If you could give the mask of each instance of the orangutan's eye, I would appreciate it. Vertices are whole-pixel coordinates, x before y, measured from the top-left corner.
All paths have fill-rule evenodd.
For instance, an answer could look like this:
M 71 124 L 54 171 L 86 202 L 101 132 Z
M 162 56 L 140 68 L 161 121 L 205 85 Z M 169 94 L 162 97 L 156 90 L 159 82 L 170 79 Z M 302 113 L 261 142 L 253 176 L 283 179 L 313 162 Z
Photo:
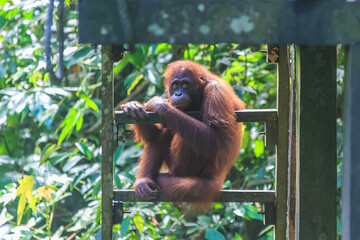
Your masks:
M 182 84 L 182 88 L 187 89 L 189 87 L 189 83 L 185 82 L 183 83 Z
M 177 84 L 176 82 L 172 84 L 172 87 L 174 90 L 178 88 L 178 82 Z

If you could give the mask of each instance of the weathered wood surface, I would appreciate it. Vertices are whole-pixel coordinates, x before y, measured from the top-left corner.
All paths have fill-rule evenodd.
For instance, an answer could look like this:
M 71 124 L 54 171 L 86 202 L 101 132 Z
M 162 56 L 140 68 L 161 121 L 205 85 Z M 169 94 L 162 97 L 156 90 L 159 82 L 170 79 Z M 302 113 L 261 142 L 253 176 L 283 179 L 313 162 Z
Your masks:
M 219 199 L 215 200 L 215 202 L 245 202 L 274 203 L 275 201 L 275 192 L 272 190 L 264 190 L 260 191 L 252 190 L 221 190 L 221 194 Z M 114 190 L 114 201 L 133 202 L 172 202 L 167 199 L 163 197 L 159 194 L 157 198 L 149 200 L 145 200 L 140 198 L 136 196 L 134 190 Z
M 360 233 L 359 222 L 360 224 L 360 152 L 359 148 L 360 138 L 360 109 L 359 105 L 360 95 L 360 44 L 358 44 L 350 47 L 346 65 L 348 70 L 347 74 L 345 95 L 346 95 L 344 130 L 344 154 L 342 198 L 342 239 L 347 240 L 359 239 Z
M 293 1 L 249 0 L 178 0 L 174 1 L 162 0 L 125 0 L 128 11 L 120 17 L 119 13 L 123 7 L 116 4 L 122 1 L 110 0 L 101 1 L 95 0 L 79 0 L 79 43 L 110 44 L 121 44 L 131 41 L 135 43 L 160 43 L 164 42 L 181 44 L 186 43 L 211 43 L 232 42 L 248 44 L 260 44 L 264 43 L 285 44 L 289 43 L 308 44 L 352 44 L 360 41 L 360 2 L 330 1 L 317 2 L 311 1 L 297 2 Z
M 296 92 L 297 96 L 297 130 L 297 184 L 296 188 L 297 192 L 296 207 L 297 218 L 296 225 L 296 239 L 321 239 L 336 240 L 336 185 L 337 181 L 336 154 L 337 145 L 336 144 L 336 46 L 296 46 L 296 66 L 297 88 Z
M 102 206 L 102 239 L 112 239 L 113 215 L 112 203 L 113 193 L 113 163 L 114 141 L 114 126 L 113 122 L 114 114 L 113 81 L 113 63 L 111 58 L 112 50 L 111 45 L 104 45 L 101 50 L 102 56 L 102 92 L 101 90 L 102 98 L 102 131 L 101 135 L 102 151 L 101 179 L 102 183 L 102 200 L 101 198 Z
M 235 111 L 235 112 L 237 116 L 237 121 L 240 122 L 276 122 L 277 120 L 277 110 L 275 109 L 245 109 L 247 110 Z M 141 124 L 146 123 L 150 124 L 157 123 L 161 123 L 162 121 L 160 117 L 156 114 L 152 112 L 148 112 L 149 116 L 149 120 L 136 120 L 121 111 L 116 111 L 115 114 L 116 122 L 119 123 L 139 123 Z M 195 118 L 199 118 L 199 112 L 185 112 L 189 115 Z
M 288 142 L 289 120 L 289 81 L 290 83 L 288 65 L 289 63 L 287 54 L 289 53 L 286 45 L 281 45 L 279 48 L 279 59 L 277 67 L 277 99 L 278 121 L 277 135 L 278 139 L 276 149 L 276 158 L 277 156 L 275 175 L 276 175 L 275 182 L 276 200 L 277 198 L 276 207 L 276 216 L 275 239 L 280 240 L 286 240 L 286 232 L 287 226 L 286 222 L 287 212 L 287 203 L 288 159 Z
M 293 50 L 291 53 L 291 64 L 290 69 L 291 79 L 290 102 L 290 109 L 289 116 L 290 114 L 289 123 L 289 153 L 289 159 L 288 182 L 288 231 L 287 236 L 288 234 L 288 240 L 296 240 L 295 236 L 296 206 L 296 83 L 297 79 L 295 77 L 295 53 Z

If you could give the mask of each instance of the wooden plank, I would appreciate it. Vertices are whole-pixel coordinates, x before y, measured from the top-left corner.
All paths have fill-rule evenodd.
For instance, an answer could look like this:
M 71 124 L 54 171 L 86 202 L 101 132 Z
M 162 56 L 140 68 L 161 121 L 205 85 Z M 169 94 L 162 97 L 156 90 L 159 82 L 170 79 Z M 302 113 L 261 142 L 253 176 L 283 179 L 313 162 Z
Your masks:
M 102 198 L 101 200 L 102 208 L 101 212 L 102 216 L 102 239 L 112 239 L 113 219 L 112 201 L 113 199 L 113 163 L 114 141 L 114 131 L 113 122 L 114 116 L 113 79 L 113 63 L 111 58 L 112 48 L 110 45 L 103 45 L 101 49 L 102 65 L 102 130 L 101 134 L 102 152 L 102 165 L 101 169 L 102 193 Z
M 264 140 L 266 148 L 268 146 L 274 146 L 277 144 L 278 140 L 278 123 L 276 122 L 265 122 L 265 138 Z
M 298 2 L 294 1 L 262 0 L 251 1 L 245 0 L 179 0 L 175 1 L 161 0 L 125 0 L 128 11 L 124 11 L 123 7 L 117 5 L 117 0 L 100 1 L 96 0 L 79 0 L 79 43 L 106 44 L 122 44 L 126 42 L 139 43 L 160 43 L 164 42 L 181 44 L 194 43 L 218 43 L 225 42 L 229 43 L 258 44 L 268 43 L 281 44 L 295 43 L 302 44 L 335 44 L 339 43 L 350 44 L 360 41 L 360 2 L 330 1 L 317 2 L 311 1 Z M 123 14 L 119 16 L 120 10 Z
M 342 190 L 342 239 L 349 240 L 358 239 L 360 235 L 360 230 L 359 226 L 360 220 L 360 155 L 359 147 L 360 139 L 360 109 L 359 105 L 360 99 L 360 44 L 355 44 L 357 45 L 350 46 L 347 64 L 347 70 L 345 94 L 346 97 L 344 127 L 345 128 L 344 135 L 343 185 Z
M 221 194 L 219 199 L 215 200 L 215 202 L 248 202 L 271 203 L 275 203 L 275 191 L 271 190 L 264 190 L 260 191 L 252 190 L 221 190 Z M 157 198 L 149 200 L 145 200 L 137 197 L 134 190 L 114 190 L 114 201 L 133 202 L 170 202 L 169 200 L 163 197 L 159 194 Z
M 277 110 L 275 109 L 245 109 L 247 110 L 235 111 L 235 112 L 237 116 L 237 121 L 240 122 L 276 122 L 277 120 Z M 162 121 L 160 117 L 156 114 L 152 112 L 148 112 L 149 116 L 149 120 L 136 120 L 131 117 L 130 117 L 121 111 L 116 111 L 115 114 L 116 122 L 119 123 L 131 123 L 146 124 L 161 123 Z M 189 115 L 195 118 L 199 118 L 199 112 L 185 112 Z
M 280 45 L 280 54 L 277 69 L 277 98 L 278 120 L 278 139 L 276 149 L 276 155 L 277 157 L 275 175 L 276 173 L 275 181 L 276 203 L 276 216 L 275 239 L 280 240 L 285 240 L 286 236 L 287 222 L 286 223 L 287 209 L 287 184 L 288 176 L 287 178 L 288 166 L 288 141 L 289 119 L 289 74 L 288 65 L 289 63 L 287 54 L 288 52 L 286 45 Z
M 319 239 L 336 240 L 336 189 L 337 178 L 336 161 L 336 46 L 319 47 L 315 46 L 298 46 L 296 47 L 297 109 L 297 169 L 296 228 L 296 239 Z
M 295 53 L 294 46 L 291 55 L 291 68 L 290 72 L 291 78 L 290 113 L 289 124 L 290 124 L 289 129 L 289 167 L 288 176 L 289 174 L 288 181 L 288 219 L 287 217 L 288 223 L 288 240 L 295 240 L 295 233 L 296 209 L 295 211 L 296 205 L 296 79 L 294 74 L 295 68 Z

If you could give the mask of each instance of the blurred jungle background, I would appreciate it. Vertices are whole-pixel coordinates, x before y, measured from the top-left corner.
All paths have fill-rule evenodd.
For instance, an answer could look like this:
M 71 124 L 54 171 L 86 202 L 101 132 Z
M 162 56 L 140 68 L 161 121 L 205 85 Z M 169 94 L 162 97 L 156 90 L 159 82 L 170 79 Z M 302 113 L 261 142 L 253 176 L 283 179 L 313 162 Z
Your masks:
M 46 41 L 44 31 L 48 8 L 48 1 L 38 0 L 0 0 L 0 239 L 101 239 L 101 212 L 101 149 L 100 141 L 101 119 L 101 71 L 100 46 L 78 44 L 76 2 L 67 0 L 65 4 L 64 39 L 64 57 L 63 78 L 59 80 L 47 71 L 45 52 Z M 118 111 L 120 104 L 131 100 L 146 101 L 154 96 L 163 94 L 162 80 L 164 67 L 171 61 L 179 59 L 190 59 L 203 65 L 233 85 L 235 91 L 250 109 L 276 108 L 276 65 L 266 63 L 266 46 L 252 46 L 233 44 L 201 45 L 181 45 L 159 44 L 155 45 L 136 45 L 133 51 L 126 51 L 123 60 L 114 64 L 115 90 L 115 104 Z M 125 209 L 131 213 L 126 215 L 122 224 L 114 227 L 115 239 L 262 239 L 273 239 L 272 227 L 262 225 L 261 205 L 246 203 L 215 203 L 206 215 L 192 216 L 182 213 L 173 203 L 125 203 Z M 264 125 L 260 123 L 244 123 L 242 152 L 224 184 L 224 189 L 274 189 L 275 148 L 264 146 Z M 142 146 L 129 140 L 118 144 L 114 156 L 114 187 L 124 189 L 130 189 L 134 181 Z M 59 36 L 58 2 L 55 1 L 50 40 L 51 70 L 59 70 Z M 340 194 L 342 158 L 342 108 L 338 107 L 337 133 L 338 139 L 338 188 Z M 338 45 L 338 106 L 342 104 L 343 66 L 343 47 Z M 341 231 L 341 224 L 338 220 L 338 235 Z

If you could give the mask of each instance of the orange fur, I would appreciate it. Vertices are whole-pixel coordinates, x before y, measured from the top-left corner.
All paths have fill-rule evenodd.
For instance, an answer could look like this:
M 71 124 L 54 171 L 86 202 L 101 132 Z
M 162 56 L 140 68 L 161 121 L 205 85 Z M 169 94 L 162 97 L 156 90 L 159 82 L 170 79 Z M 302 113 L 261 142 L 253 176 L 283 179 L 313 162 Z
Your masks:
M 216 197 L 228 172 L 236 160 L 240 151 L 242 131 L 242 123 L 236 123 L 234 111 L 244 109 L 246 105 L 236 95 L 230 84 L 209 71 L 201 65 L 188 60 L 181 60 L 169 64 L 166 69 L 164 85 L 167 93 L 174 74 L 185 68 L 194 84 L 197 92 L 196 96 L 191 96 L 201 116 L 199 120 L 192 118 L 170 104 L 152 105 L 151 99 L 146 105 L 148 110 L 156 112 L 164 120 L 164 125 L 152 125 L 148 124 L 134 125 L 137 140 L 142 141 L 145 145 L 144 153 L 141 159 L 137 179 L 146 178 L 151 178 L 160 186 L 162 194 L 174 201 L 207 202 L 212 202 Z M 169 173 L 160 175 L 159 171 L 164 162 L 168 166 Z M 193 208 L 198 208 L 200 204 L 195 204 Z M 208 203 L 202 206 L 209 207 Z

